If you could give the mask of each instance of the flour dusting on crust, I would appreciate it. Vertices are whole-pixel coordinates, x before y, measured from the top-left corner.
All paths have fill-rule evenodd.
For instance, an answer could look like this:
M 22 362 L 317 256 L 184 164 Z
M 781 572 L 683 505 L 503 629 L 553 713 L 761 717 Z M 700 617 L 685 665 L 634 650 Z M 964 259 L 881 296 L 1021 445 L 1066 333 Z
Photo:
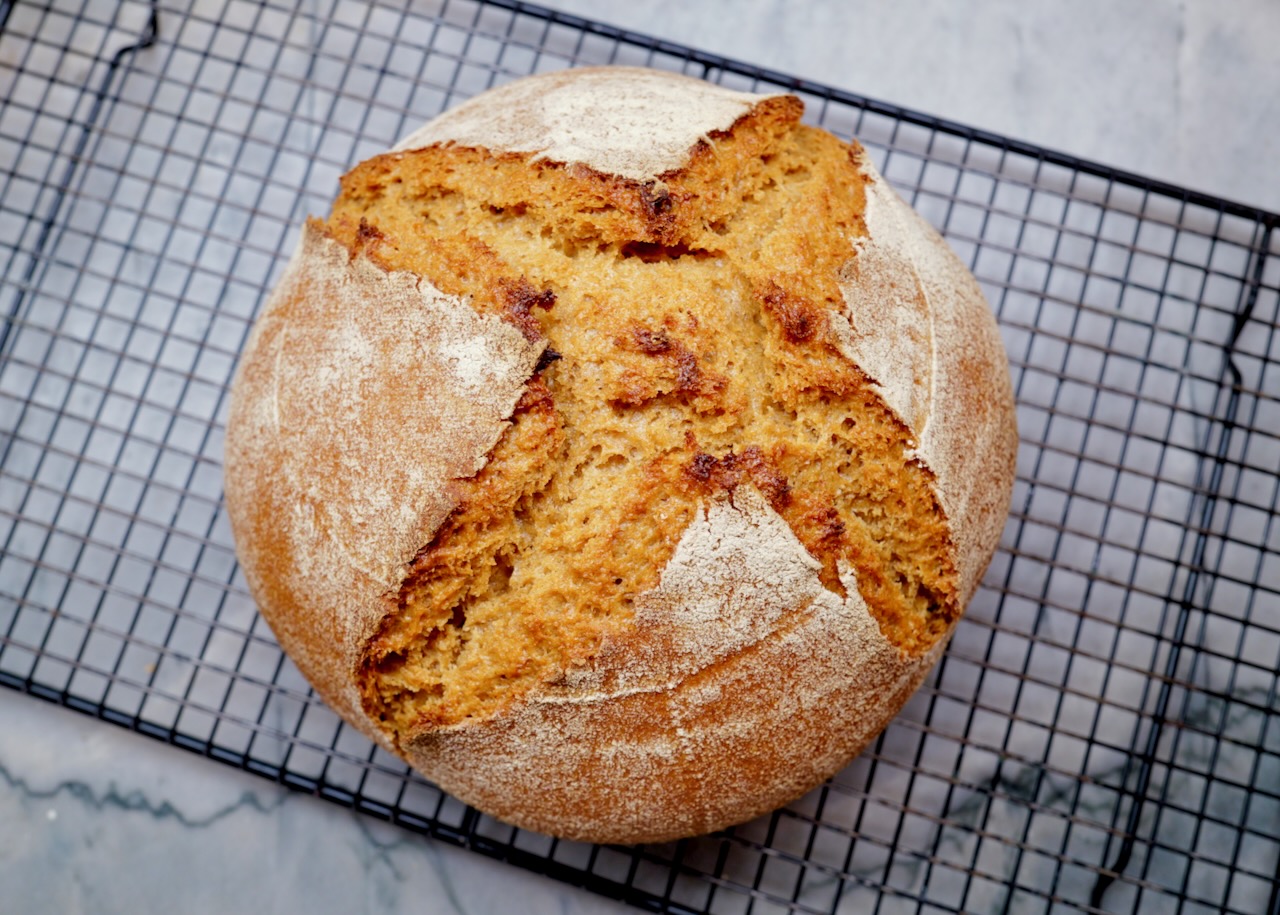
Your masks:
M 892 189 L 877 177 L 870 177 L 865 186 L 864 219 L 868 235 L 853 239 L 854 254 L 838 275 L 846 306 L 844 312 L 832 314 L 831 326 L 844 355 L 868 375 L 887 404 L 911 430 L 923 430 L 931 414 L 934 350 L 931 304 L 921 285 L 921 278 L 913 261 L 910 238 L 898 215 Z
M 832 610 L 822 598 L 832 596 L 819 581 L 820 564 L 805 550 L 788 524 L 752 485 L 739 486 L 731 497 L 723 492 L 702 509 L 683 534 L 671 559 L 663 570 L 658 586 L 635 599 L 635 631 L 629 631 L 623 646 L 605 645 L 592 667 L 572 671 L 566 681 L 573 695 L 613 694 L 642 689 L 663 690 L 773 634 L 786 614 Z M 847 599 L 871 620 L 855 586 Z
M 703 832 L 751 817 L 788 800 L 830 775 L 880 729 L 938 659 L 945 639 L 923 656 L 910 657 L 885 640 L 859 593 L 852 569 L 842 568 L 843 598 L 822 586 L 817 565 L 783 519 L 751 485 L 711 502 L 686 530 L 657 587 L 638 599 L 636 627 L 618 651 L 603 650 L 589 667 L 544 690 L 502 719 L 409 736 L 401 748 L 445 789 L 459 791 L 501 816 L 513 814 L 512 803 L 532 792 L 546 796 L 533 823 L 523 808 L 520 815 L 529 826 L 572 838 L 584 830 L 580 813 L 604 807 L 618 815 L 610 827 L 591 822 L 592 837 L 608 827 L 627 837 Z M 718 773 L 715 790 L 690 791 L 687 781 L 702 772 Z
M 412 249 L 397 243 L 436 230 L 413 207 L 349 241 L 355 254 L 313 223 L 254 331 L 235 382 L 227 433 L 227 505 L 246 577 L 288 654 L 337 712 L 448 791 L 498 818 L 568 838 L 634 842 L 697 834 L 749 819 L 791 800 L 833 774 L 882 730 L 942 654 L 949 630 L 924 647 L 901 650 L 885 636 L 867 604 L 885 571 L 852 552 L 823 565 L 782 516 L 754 476 L 720 488 L 677 491 L 687 528 L 666 527 L 661 538 L 637 538 L 634 515 L 591 542 L 619 537 L 672 550 L 665 564 L 646 551 L 643 584 L 620 591 L 623 611 L 549 669 L 538 669 L 516 701 L 442 720 L 407 701 L 395 719 L 357 692 L 366 650 L 388 620 L 406 622 L 411 639 L 437 632 L 400 591 L 410 562 L 417 573 L 450 513 L 501 503 L 460 483 L 485 467 L 506 430 L 538 432 L 537 425 L 509 423 L 546 344 L 432 286 L 426 261 L 403 256 L 400 273 L 380 266 Z M 875 430 L 887 430 L 921 487 L 931 487 L 951 532 L 934 534 L 927 550 L 954 563 L 962 603 L 971 596 L 1004 522 L 1016 440 L 1007 371 L 998 334 L 977 284 L 934 231 L 897 197 L 861 152 L 828 138 L 811 144 L 835 197 L 802 191 L 784 200 L 840 200 L 839 221 L 825 227 L 819 214 L 782 238 L 821 236 L 823 302 L 837 281 L 843 300 L 827 317 L 840 355 L 822 350 L 837 378 L 868 379 L 885 406 L 873 403 Z M 358 189 L 380 195 L 388 162 L 461 174 L 459 187 L 530 184 L 530 200 L 561 204 L 568 228 L 604 194 L 639 200 L 638 218 L 598 221 L 630 270 L 656 255 L 663 287 L 630 300 L 660 303 L 686 295 L 685 231 L 715 232 L 717 215 L 733 209 L 715 194 L 745 171 L 766 180 L 769 143 L 797 126 L 799 102 L 732 91 L 669 73 L 611 67 L 570 71 L 522 80 L 478 97 L 421 128 L 397 145 L 400 152 L 438 146 L 430 154 L 381 156 Z M 486 550 L 489 586 L 531 607 L 520 576 L 534 554 Z M 512 271 L 536 276 L 565 250 L 524 248 L 498 250 Z M 544 390 L 548 406 L 557 384 L 587 383 L 571 372 L 580 353 L 552 337 L 561 365 Z M 471 603 L 443 624 L 481 644 L 488 621 Z M 555 605 L 529 628 L 538 640 L 563 640 L 570 627 Z M 515 662 L 494 677 L 517 677 L 542 642 L 511 640 Z M 571 599 L 596 570 L 550 580 Z M 377 222 L 383 203 L 368 203 L 339 226 Z M 468 203 L 462 210 L 472 228 L 488 230 L 486 210 Z M 578 279 L 566 275 L 555 316 L 561 321 Z M 789 346 L 812 345 L 808 312 Z M 505 203 L 492 213 L 511 217 L 513 235 L 523 214 Z M 786 258 L 770 257 L 761 269 L 786 274 Z M 547 173 L 568 187 L 545 193 Z M 665 181 L 671 196 L 642 194 Z M 489 294 L 465 275 L 458 287 Z M 642 358 L 659 363 L 666 343 Z
M 853 255 L 839 274 L 846 307 L 844 314 L 833 313 L 831 322 L 844 355 L 871 377 L 888 406 L 902 419 L 914 437 L 913 455 L 935 474 L 937 497 L 952 526 L 962 600 L 972 598 L 989 558 L 987 545 L 997 543 L 1007 515 L 1007 491 L 991 481 L 1012 479 L 1017 434 L 1011 419 L 1012 397 L 1004 353 L 984 297 L 976 281 L 935 230 L 897 195 L 862 151 L 855 156 L 866 182 L 865 237 L 853 241 Z M 993 443 L 984 449 L 971 447 L 974 442 Z
M 519 80 L 483 94 L 427 123 L 397 144 L 394 151 L 407 151 L 444 143 L 487 149 L 495 153 L 528 153 L 551 162 L 586 165 L 598 172 L 644 182 L 686 166 L 694 144 L 716 132 L 725 131 L 767 96 L 733 91 L 677 74 L 638 68 L 613 67 L 571 70 Z
M 364 719 L 354 685 L 343 675 L 384 612 L 381 596 L 399 584 L 405 567 L 454 507 L 449 481 L 478 473 L 506 425 L 543 348 L 495 316 L 479 316 L 466 301 L 446 295 L 413 274 L 386 272 L 363 254 L 354 255 L 315 226 L 307 226 L 298 249 L 255 328 L 243 358 L 227 432 L 228 503 L 247 578 L 261 604 L 304 607 L 317 621 L 314 631 L 284 625 L 280 640 L 306 674 L 334 682 L 346 711 Z M 293 615 L 277 613 L 274 619 L 288 621 Z

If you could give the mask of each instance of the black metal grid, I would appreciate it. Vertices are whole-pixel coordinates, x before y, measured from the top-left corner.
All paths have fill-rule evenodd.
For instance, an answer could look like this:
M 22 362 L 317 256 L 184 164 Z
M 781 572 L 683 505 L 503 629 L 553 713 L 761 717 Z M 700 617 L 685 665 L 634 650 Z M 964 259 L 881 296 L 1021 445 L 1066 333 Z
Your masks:
M 1277 472 L 1280 462 L 1280 218 L 907 111 L 508 0 L 323 0 L 0 3 L 0 682 L 444 839 L 653 910 L 679 912 L 1280 911 L 1280 696 L 1280 529 Z M 830 783 L 779 813 L 715 837 L 634 849 L 564 843 L 502 826 L 439 792 L 349 729 L 316 700 L 258 616 L 236 567 L 221 498 L 220 462 L 228 379 L 252 318 L 291 252 L 303 216 L 326 211 L 340 173 L 453 102 L 524 73 L 591 63 L 632 63 L 679 70 L 739 88 L 798 91 L 815 122 L 865 142 L 883 171 L 972 266 L 1000 319 L 1018 394 L 1021 441 L 1014 505 L 999 553 L 939 669 L 873 747 Z

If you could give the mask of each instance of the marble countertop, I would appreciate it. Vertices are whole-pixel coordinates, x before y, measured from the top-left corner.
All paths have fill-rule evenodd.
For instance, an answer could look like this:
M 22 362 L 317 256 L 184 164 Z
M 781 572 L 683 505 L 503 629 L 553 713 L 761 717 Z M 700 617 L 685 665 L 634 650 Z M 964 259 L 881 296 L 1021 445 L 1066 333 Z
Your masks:
M 254 913 L 520 912 L 538 915 L 623 911 L 623 907 L 593 895 L 415 834 L 119 728 L 8 690 L 0 689 L 0 883 L 6 912 L 102 915 L 131 912 Z
M 1280 6 L 1269 0 L 1146 2 L 905 2 L 893 4 L 767 0 L 650 0 L 550 0 L 546 5 L 649 33 L 1273 210 L 1280 210 L 1280 91 Z M 4 911 L 84 913 L 151 911 L 562 913 L 621 911 L 621 906 L 577 889 L 405 832 L 206 759 L 8 690 L 0 689 L 0 874 Z
M 1209 0 L 1115 2 L 1100 0 L 1060 3 L 1049 0 L 944 3 L 936 0 L 903 0 L 894 3 L 763 0 L 694 3 L 687 0 L 555 0 L 544 5 L 751 63 L 1249 205 L 1280 212 L 1280 179 L 1273 165 L 1280 157 L 1280 56 L 1273 51 L 1280 36 L 1280 6 L 1268 0 L 1239 0 L 1227 7 Z

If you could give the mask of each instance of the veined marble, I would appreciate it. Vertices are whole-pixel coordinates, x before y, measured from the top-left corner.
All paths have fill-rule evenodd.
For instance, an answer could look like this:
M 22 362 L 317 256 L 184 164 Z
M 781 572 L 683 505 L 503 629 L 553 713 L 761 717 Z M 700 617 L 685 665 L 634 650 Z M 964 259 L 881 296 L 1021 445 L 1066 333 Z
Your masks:
M 7 913 L 86 915 L 133 912 L 260 913 L 333 912 L 352 913 L 424 912 L 454 915 L 509 911 L 543 915 L 623 911 L 620 905 L 305 795 L 191 753 L 5 689 L 0 691 L 0 909 Z

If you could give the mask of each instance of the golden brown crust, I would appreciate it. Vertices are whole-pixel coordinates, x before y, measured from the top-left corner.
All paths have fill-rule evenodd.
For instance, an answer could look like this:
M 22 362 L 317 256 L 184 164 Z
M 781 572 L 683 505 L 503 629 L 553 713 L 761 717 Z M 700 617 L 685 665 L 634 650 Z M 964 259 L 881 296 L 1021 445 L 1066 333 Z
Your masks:
M 439 146 L 479 148 L 495 153 L 518 153 L 528 161 L 577 166 L 576 175 L 588 172 L 640 185 L 658 183 L 668 176 L 688 170 L 691 159 L 706 153 L 715 139 L 725 135 L 746 119 L 770 119 L 781 109 L 790 120 L 797 120 L 802 106 L 796 98 L 782 95 L 764 96 L 740 92 L 650 69 L 613 66 L 548 73 L 508 83 L 442 114 L 397 144 L 396 152 Z
M 374 636 L 366 640 L 356 680 L 363 694 L 364 707 L 372 716 L 394 723 L 397 711 L 389 706 L 387 685 L 405 680 L 405 665 L 456 663 L 467 623 L 468 605 L 485 594 L 506 589 L 520 546 L 510 538 L 511 519 L 521 516 L 528 500 L 544 491 L 565 448 L 565 432 L 546 384 L 535 374 L 515 408 L 510 425 L 493 450 L 484 469 L 469 479 L 456 481 L 454 510 L 438 527 L 410 565 Z M 470 711 L 474 699 L 442 691 L 429 706 L 419 706 L 411 724 L 413 728 L 436 727 L 456 722 Z M 532 668 L 564 663 L 565 657 L 554 652 L 543 658 L 527 644 L 511 654 L 499 676 L 532 676 Z M 494 711 L 507 706 L 519 696 L 509 689 L 493 695 Z
M 840 273 L 850 330 L 842 348 L 877 384 L 885 399 L 913 432 L 915 453 L 936 475 L 938 497 L 952 525 L 961 595 L 966 603 L 976 590 L 1006 521 L 1017 447 L 1012 391 L 1003 344 L 978 284 L 934 230 L 891 189 L 856 145 L 850 155 L 867 180 L 867 236 L 857 247 L 857 254 Z
M 854 146 L 799 124 L 798 100 L 727 93 L 681 77 L 619 68 L 534 78 L 477 99 L 350 172 L 324 230 L 313 228 L 245 352 L 228 429 L 228 504 L 247 580 L 285 647 L 336 709 L 458 796 L 516 824 L 576 838 L 615 841 L 660 840 L 726 826 L 781 804 L 829 776 L 881 729 L 930 670 L 995 547 L 1009 500 L 1015 443 L 1011 394 L 998 332 L 976 285 L 937 235 L 903 205 Z M 268 404 L 309 404 L 329 371 L 345 374 L 327 341 L 354 334 L 392 344 L 409 336 L 431 353 L 424 376 L 392 364 L 344 383 L 364 390 L 343 429 L 313 403 L 283 429 Z M 370 517 L 374 477 L 389 478 L 404 506 Z M 623 99 L 620 128 L 566 117 Z M 376 295 L 385 319 L 360 310 L 358 299 L 390 281 L 400 292 Z M 282 374 L 277 363 L 319 355 L 319 367 Z M 353 314 L 391 323 L 382 331 L 352 326 Z M 444 356 L 483 353 L 477 364 Z M 646 141 L 645 124 L 668 125 Z
M 602 653 L 594 664 L 512 712 L 488 722 L 418 732 L 403 746 L 410 760 L 444 787 L 500 818 L 567 838 L 606 842 L 654 842 L 707 832 L 752 818 L 801 795 L 835 773 L 884 727 L 932 668 L 945 642 L 914 658 L 898 651 L 883 638 L 853 586 L 844 601 L 817 584 L 812 561 L 759 495 L 748 488 L 735 505 L 718 499 L 695 521 L 646 608 L 649 622 L 638 639 Z M 762 555 L 770 558 L 767 570 L 758 568 Z
M 286 650 L 327 701 L 364 731 L 386 744 L 387 736 L 366 717 L 351 673 L 387 611 L 384 595 L 398 584 L 412 558 L 456 505 L 455 481 L 474 476 L 498 439 L 543 349 L 500 320 L 483 317 L 411 274 L 386 272 L 362 252 L 354 253 L 309 222 L 294 257 L 258 321 L 242 357 L 231 399 L 225 460 L 226 499 L 245 577 Z
M 485 187 L 485 218 L 495 225 L 517 213 L 548 228 L 560 239 L 620 239 L 629 242 L 633 253 L 659 255 L 653 247 L 678 249 L 681 254 L 713 253 L 721 239 L 717 230 L 740 202 L 733 195 L 734 184 L 756 182 L 768 166 L 764 158 L 799 122 L 803 108 L 793 96 L 764 97 L 727 126 L 695 134 L 683 167 L 641 179 L 596 170 L 579 163 L 565 166 L 544 160 L 532 160 L 527 152 L 450 144 L 384 153 L 362 162 L 342 179 L 342 201 L 362 210 L 373 208 L 400 188 L 391 186 L 413 180 L 413 171 L 428 180 L 408 191 L 435 205 L 420 215 L 431 224 L 434 209 L 447 216 L 451 205 L 461 206 L 469 190 L 479 183 Z M 415 163 L 412 173 L 401 168 L 407 160 Z

